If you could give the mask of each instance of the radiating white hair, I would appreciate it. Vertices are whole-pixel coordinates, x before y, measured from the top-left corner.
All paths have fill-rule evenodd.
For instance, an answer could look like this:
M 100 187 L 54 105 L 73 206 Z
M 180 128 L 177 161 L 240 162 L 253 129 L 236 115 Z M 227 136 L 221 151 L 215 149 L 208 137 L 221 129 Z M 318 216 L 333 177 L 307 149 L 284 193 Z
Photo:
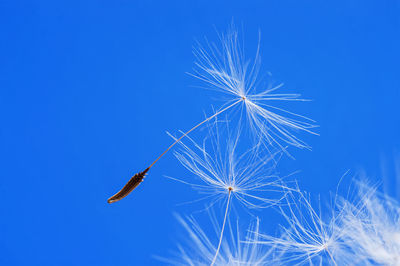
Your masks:
M 267 264 L 271 255 L 270 251 L 264 246 L 257 244 L 257 233 L 259 229 L 259 220 L 257 219 L 245 230 L 241 230 L 237 224 L 236 227 L 229 224 L 226 236 L 222 242 L 220 253 L 216 260 L 214 265 L 245 266 L 259 266 Z M 217 238 L 220 228 L 214 223 L 214 230 L 216 234 L 212 236 L 205 232 L 193 217 L 185 217 L 177 216 L 178 220 L 185 230 L 186 234 L 186 240 L 179 245 L 177 250 L 172 258 L 161 258 L 161 260 L 171 265 L 185 265 L 200 266 L 205 265 L 209 266 L 214 257 L 217 248 L 214 242 Z M 245 241 L 246 239 L 251 241 Z
M 261 61 L 259 51 L 259 44 L 253 60 L 247 60 L 244 55 L 243 47 L 240 43 L 238 33 L 232 25 L 232 29 L 225 35 L 220 35 L 221 45 L 219 46 L 213 43 L 209 43 L 205 46 L 199 45 L 194 51 L 197 61 L 196 60 L 193 76 L 205 82 L 207 88 L 225 93 L 228 97 L 225 106 L 231 105 L 236 102 L 242 102 L 242 109 L 246 115 L 250 124 L 251 131 L 255 134 L 256 138 L 261 140 L 268 145 L 273 145 L 283 149 L 286 145 L 292 145 L 301 148 L 311 148 L 307 144 L 295 136 L 294 132 L 299 131 L 304 131 L 310 133 L 315 134 L 311 129 L 316 127 L 314 121 L 305 117 L 285 110 L 279 107 L 271 105 L 272 102 L 281 101 L 304 101 L 299 94 L 292 94 L 276 93 L 275 91 L 282 87 L 283 83 L 276 86 L 267 85 L 263 87 L 262 80 L 259 76 L 260 66 Z
M 275 248 L 275 252 L 279 254 L 279 262 L 284 265 L 340 265 L 339 261 L 343 262 L 343 258 L 349 258 L 350 253 L 342 241 L 343 225 L 341 220 L 343 213 L 341 210 L 328 209 L 327 213 L 322 214 L 320 206 L 318 210 L 312 206 L 310 198 L 308 194 L 299 190 L 295 192 L 292 190 L 287 195 L 287 206 L 280 207 L 280 211 L 287 222 L 287 226 L 282 226 L 282 232 L 280 236 L 276 237 L 263 234 L 259 234 L 259 244 L 264 244 Z
M 273 248 L 278 255 L 280 265 L 385 265 L 400 266 L 400 203 L 378 191 L 376 187 L 370 185 L 364 180 L 354 180 L 353 185 L 355 195 L 343 197 L 335 195 L 333 204 L 323 209 L 315 209 L 306 193 L 292 190 L 287 195 L 287 208 L 279 207 L 283 216 L 288 223 L 287 227 L 282 227 L 282 234 L 276 237 L 258 233 L 258 244 L 264 244 Z
M 275 167 L 281 153 L 277 151 L 274 155 L 264 151 L 259 143 L 241 153 L 237 152 L 240 138 L 240 126 L 231 131 L 228 123 L 215 120 L 213 124 L 209 125 L 209 135 L 203 139 L 202 144 L 197 143 L 189 137 L 190 143 L 186 144 L 180 142 L 181 148 L 174 152 L 177 158 L 185 168 L 189 170 L 195 176 L 186 178 L 171 178 L 182 183 L 189 185 L 203 195 L 210 206 L 221 200 L 225 200 L 229 189 L 232 193 L 232 200 L 239 202 L 247 208 L 262 208 L 277 204 L 281 200 L 283 199 L 287 191 L 283 182 L 276 172 Z M 226 131 L 222 135 L 221 131 Z

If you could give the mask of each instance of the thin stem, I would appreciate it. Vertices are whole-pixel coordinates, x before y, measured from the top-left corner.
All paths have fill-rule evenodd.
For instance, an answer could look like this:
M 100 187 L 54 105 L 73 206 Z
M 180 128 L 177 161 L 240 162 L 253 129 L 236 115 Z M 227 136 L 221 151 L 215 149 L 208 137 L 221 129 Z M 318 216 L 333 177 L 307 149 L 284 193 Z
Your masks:
M 220 235 L 218 246 L 215 254 L 213 259 L 211 263 L 211 266 L 213 266 L 214 265 L 216 260 L 219 253 L 219 252 L 221 245 L 224 231 L 227 218 L 230 202 L 231 195 L 232 189 L 233 188 L 229 188 L 228 197 L 225 212 L 223 223 Z
M 331 253 L 327 248 L 326 250 L 330 257 L 335 266 L 337 266 L 337 264 L 334 259 Z
M 241 100 L 236 101 L 232 104 L 215 113 L 215 114 L 204 120 L 186 132 L 180 137 L 163 152 L 148 168 L 149 169 L 160 159 L 176 144 L 184 137 L 187 136 L 187 135 L 198 127 L 225 111 L 229 109 L 237 104 L 244 99 L 239 99 Z

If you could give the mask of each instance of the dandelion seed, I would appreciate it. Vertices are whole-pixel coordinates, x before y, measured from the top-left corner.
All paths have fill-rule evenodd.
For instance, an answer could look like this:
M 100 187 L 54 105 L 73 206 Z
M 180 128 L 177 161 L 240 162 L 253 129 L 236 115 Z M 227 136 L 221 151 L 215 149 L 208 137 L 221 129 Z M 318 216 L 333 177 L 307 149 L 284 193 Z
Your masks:
M 281 180 L 277 175 L 273 173 L 276 164 L 273 159 L 273 155 L 262 156 L 258 145 L 240 155 L 235 154 L 239 144 L 240 128 L 239 126 L 236 131 L 230 132 L 227 123 L 222 129 L 226 129 L 228 136 L 221 136 L 219 133 L 221 129 L 221 123 L 215 122 L 214 126 L 210 126 L 210 137 L 206 137 L 201 146 L 189 138 L 194 147 L 193 149 L 181 142 L 182 150 L 174 153 L 182 165 L 197 177 L 197 183 L 193 183 L 173 178 L 173 179 L 183 183 L 189 185 L 203 194 L 205 194 L 211 206 L 220 200 L 225 200 L 226 204 L 218 246 L 212 264 L 216 261 L 223 236 L 229 210 L 233 200 L 240 202 L 245 208 L 264 208 L 278 203 L 285 196 Z
M 214 265 L 244 266 L 258 266 L 265 265 L 270 256 L 270 251 L 257 244 L 257 236 L 250 232 L 258 232 L 259 228 L 259 220 L 257 219 L 255 223 L 251 224 L 247 229 L 247 233 L 243 233 L 237 225 L 235 230 L 229 223 L 227 236 L 222 242 L 220 256 L 214 261 Z M 194 265 L 192 266 L 210 265 L 214 259 L 217 247 L 213 244 L 213 240 L 199 225 L 195 219 L 191 218 L 184 219 L 178 216 L 177 218 L 188 234 L 186 242 L 178 246 L 178 252 L 175 253 L 176 259 L 172 258 L 168 259 L 162 258 L 159 259 L 171 265 Z M 220 228 L 214 228 L 216 234 L 220 233 Z M 244 243 L 244 239 L 252 240 Z
M 313 208 L 306 194 L 298 192 L 298 198 L 295 198 L 293 192 L 288 193 L 287 203 L 289 212 L 280 207 L 282 213 L 289 226 L 284 229 L 281 237 L 274 237 L 262 234 L 258 234 L 259 239 L 258 244 L 263 244 L 274 247 L 274 252 L 278 252 L 279 264 L 296 265 L 313 264 L 328 265 L 400 265 L 400 203 L 386 195 L 378 192 L 376 187 L 368 185 L 366 181 L 355 181 L 355 188 L 356 194 L 354 198 L 346 197 L 339 197 L 336 192 L 334 204 L 327 211 L 330 215 L 324 217 Z
M 243 51 L 239 43 L 237 31 L 232 30 L 226 36 L 222 36 L 222 49 L 219 50 L 213 46 L 209 45 L 210 51 L 207 51 L 201 47 L 194 52 L 197 59 L 196 65 L 199 69 L 192 75 L 197 78 L 206 82 L 208 85 L 233 97 L 232 99 L 227 101 L 218 111 L 183 134 L 172 143 L 146 170 L 149 171 L 158 160 L 162 158 L 165 154 L 183 138 L 208 121 L 231 109 L 240 104 L 245 107 L 244 109 L 249 120 L 254 133 L 266 144 L 277 144 L 281 150 L 285 150 L 280 142 L 302 148 L 309 148 L 309 146 L 295 136 L 292 132 L 299 130 L 314 134 L 316 134 L 310 130 L 315 127 L 312 120 L 304 117 L 268 104 L 273 101 L 303 101 L 298 94 L 280 94 L 274 93 L 281 85 L 257 92 L 259 83 L 258 75 L 260 64 L 259 49 L 257 49 L 256 56 L 253 63 L 251 64 L 245 60 Z M 122 189 L 119 193 L 108 200 L 109 203 L 115 202 L 127 196 L 133 190 L 126 190 Z
M 341 211 L 331 217 L 326 221 L 323 219 L 322 214 L 315 211 L 306 195 L 298 191 L 296 198 L 292 192 L 287 194 L 288 212 L 281 207 L 281 213 L 289 225 L 283 228 L 283 232 L 281 237 L 274 237 L 262 234 L 258 234 L 260 239 L 259 244 L 264 244 L 275 247 L 276 252 L 280 253 L 279 256 L 281 263 L 291 265 L 301 265 L 308 264 L 313 265 L 317 263 L 325 263 L 322 265 L 347 265 L 345 264 L 338 264 L 338 258 L 343 259 L 348 258 L 349 251 L 344 247 L 341 239 L 343 232 L 343 227 L 340 221 L 342 216 Z

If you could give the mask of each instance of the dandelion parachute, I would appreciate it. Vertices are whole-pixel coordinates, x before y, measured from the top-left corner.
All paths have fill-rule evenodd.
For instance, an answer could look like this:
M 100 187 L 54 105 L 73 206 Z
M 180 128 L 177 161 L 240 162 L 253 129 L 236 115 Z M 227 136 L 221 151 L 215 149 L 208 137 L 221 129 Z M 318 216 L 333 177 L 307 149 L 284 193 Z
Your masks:
M 239 144 L 240 126 L 233 132 L 230 131 L 227 123 L 219 122 L 215 122 L 213 126 L 209 126 L 210 132 L 210 137 L 206 137 L 201 145 L 190 139 L 192 148 L 182 142 L 180 144 L 183 149 L 175 152 L 176 157 L 186 169 L 193 173 L 199 182 L 193 183 L 173 178 L 176 180 L 189 185 L 201 193 L 205 194 L 210 206 L 221 200 L 225 200 L 226 204 L 219 241 L 212 265 L 216 262 L 221 245 L 224 232 L 225 224 L 227 220 L 230 206 L 234 200 L 240 202 L 245 208 L 263 208 L 278 204 L 285 196 L 285 190 L 282 181 L 274 171 L 276 162 L 273 155 L 269 154 L 262 156 L 262 152 L 259 149 L 261 145 L 257 145 L 241 154 L 236 152 Z M 220 136 L 221 129 L 227 131 L 226 135 Z
M 343 226 L 341 222 L 342 215 L 342 211 L 335 212 L 328 209 L 328 215 L 324 216 L 313 207 L 310 200 L 305 192 L 301 192 L 297 187 L 297 192 L 291 191 L 287 195 L 286 201 L 287 203 L 286 209 L 280 206 L 280 211 L 288 224 L 287 228 L 283 226 L 281 236 L 275 237 L 263 234 L 259 234 L 259 244 L 264 244 L 268 246 L 274 247 L 275 252 L 279 253 L 280 263 L 286 265 L 312 265 L 324 262 L 324 265 L 343 265 L 338 263 L 338 258 L 344 258 L 348 257 L 347 250 L 342 244 L 342 240 Z
M 192 75 L 197 78 L 205 82 L 208 88 L 215 89 L 223 92 L 232 97 L 228 100 L 212 115 L 185 132 L 170 145 L 146 170 L 149 171 L 154 165 L 160 159 L 174 146 L 182 139 L 196 129 L 208 121 L 233 108 L 241 103 L 250 123 L 250 127 L 253 133 L 267 145 L 276 144 L 281 150 L 285 150 L 283 143 L 301 148 L 308 148 L 310 147 L 294 135 L 293 131 L 304 131 L 310 133 L 315 134 L 311 129 L 316 127 L 313 121 L 303 116 L 290 112 L 278 107 L 274 107 L 270 102 L 281 101 L 303 101 L 298 94 L 282 94 L 274 92 L 282 85 L 272 87 L 260 88 L 260 80 L 258 76 L 260 68 L 259 46 L 257 49 L 256 56 L 252 63 L 245 59 L 243 49 L 239 43 L 238 32 L 232 29 L 226 35 L 221 35 L 221 49 L 218 49 L 216 45 L 208 45 L 209 51 L 200 46 L 194 52 L 197 59 L 195 64 L 197 69 Z M 131 190 L 122 190 L 107 201 L 110 203 L 115 202 L 127 196 L 136 186 Z M 128 183 L 133 182 L 134 176 Z

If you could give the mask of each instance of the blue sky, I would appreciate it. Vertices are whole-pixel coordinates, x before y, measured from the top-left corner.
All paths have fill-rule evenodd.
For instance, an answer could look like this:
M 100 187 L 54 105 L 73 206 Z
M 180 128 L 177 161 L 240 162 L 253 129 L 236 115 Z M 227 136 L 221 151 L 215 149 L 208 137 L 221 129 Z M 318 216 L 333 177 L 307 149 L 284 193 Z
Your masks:
M 291 149 L 291 154 L 297 159 L 283 158 L 277 170 L 284 175 L 300 170 L 296 177 L 303 189 L 323 196 L 335 188 L 341 176 L 350 169 L 350 177 L 363 168 L 374 181 L 381 182 L 382 160 L 389 166 L 400 149 L 400 122 L 399 109 L 400 87 L 399 63 L 400 57 L 400 7 L 398 1 L 110 1 L 0 1 L 0 44 L 1 174 L 0 265 L 158 265 L 153 254 L 166 256 L 174 249 L 182 231 L 172 213 L 189 214 L 197 209 L 192 205 L 176 205 L 194 198 L 192 190 L 162 177 L 166 175 L 179 177 L 188 174 L 170 153 L 160 161 L 143 184 L 123 201 L 110 205 L 105 200 L 118 190 L 135 172 L 143 170 L 172 140 L 164 133 L 188 129 L 219 105 L 218 96 L 197 87 L 200 83 L 185 73 L 192 71 L 194 58 L 192 48 L 197 40 L 217 41 L 217 32 L 225 32 L 232 20 L 244 34 L 245 52 L 252 56 L 261 31 L 261 55 L 263 71 L 272 73 L 274 82 L 286 84 L 282 91 L 300 93 L 312 102 L 289 105 L 291 110 L 317 120 L 319 137 L 303 134 L 299 135 L 313 147 L 312 151 Z M 279 220 L 266 210 L 263 229 L 273 233 Z

